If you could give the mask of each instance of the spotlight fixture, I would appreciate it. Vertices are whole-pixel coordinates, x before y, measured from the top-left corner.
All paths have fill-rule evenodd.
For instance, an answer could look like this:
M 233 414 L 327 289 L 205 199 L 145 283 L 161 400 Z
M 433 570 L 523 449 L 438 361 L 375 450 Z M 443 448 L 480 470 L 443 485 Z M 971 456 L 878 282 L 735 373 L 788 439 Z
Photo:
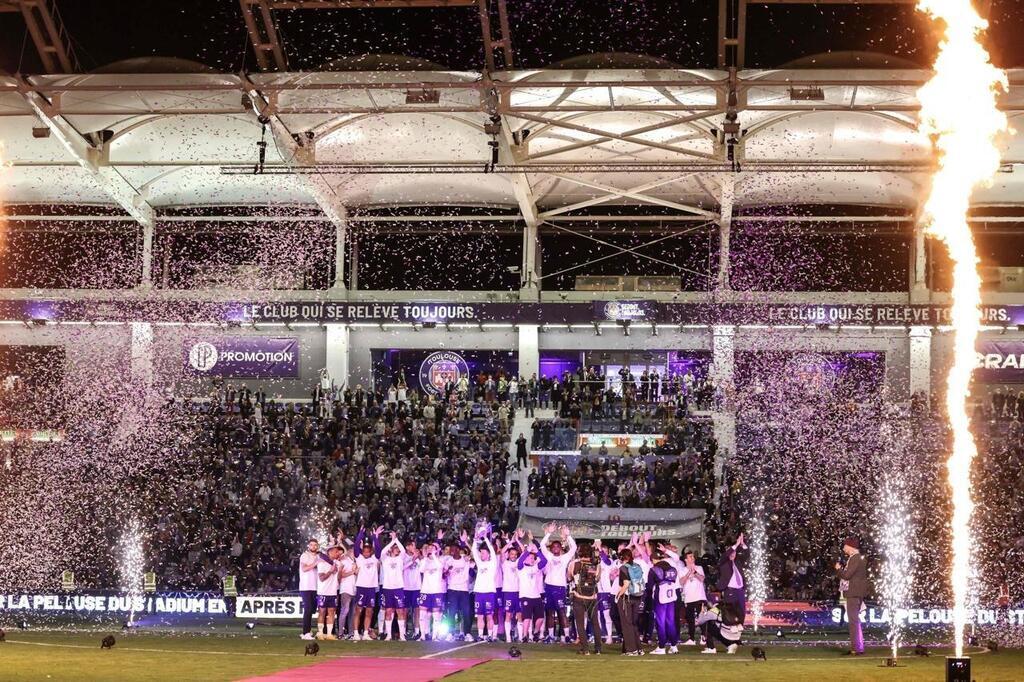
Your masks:
M 426 329 L 433 329 L 437 327 L 437 322 L 435 321 L 426 321 L 422 323 L 422 327 Z
M 826 98 L 822 88 L 815 86 L 809 86 L 807 87 L 791 87 L 789 91 L 791 101 L 822 101 Z
M 50 138 L 51 133 L 50 127 L 43 126 L 32 126 L 32 137 L 38 139 Z
M 522 651 L 516 646 L 514 645 L 509 648 L 508 653 L 509 657 L 513 659 L 519 659 L 522 655 Z
M 815 328 L 820 331 L 824 331 L 829 329 L 829 324 L 827 323 L 820 322 L 815 324 Z
M 250 621 L 245 624 L 246 630 L 253 631 L 256 626 L 256 622 L 254 621 Z
M 435 89 L 419 89 L 415 90 L 406 90 L 405 104 L 438 104 L 440 99 L 440 92 Z
M 658 329 L 656 324 L 652 323 L 651 327 L 652 333 L 653 336 L 657 337 L 659 334 Z
M 412 325 L 413 330 L 417 332 L 421 329 L 422 325 L 421 324 L 417 322 L 413 322 Z
M 785 639 L 786 635 L 784 631 L 780 629 L 777 630 L 776 634 L 776 638 L 779 639 Z
M 1018 332 L 1024 332 L 1024 324 L 1018 324 L 1016 327 Z
M 601 328 L 599 324 L 595 322 L 593 325 L 594 327 L 595 333 L 597 336 L 601 336 L 602 332 Z
M 25 630 L 29 628 L 29 624 L 27 620 L 23 619 L 19 621 L 18 626 L 20 630 Z
M 573 327 L 571 324 L 567 324 L 566 326 L 569 333 L 574 333 Z
M 122 624 L 122 631 L 127 631 L 132 627 L 132 623 L 128 620 L 124 620 Z

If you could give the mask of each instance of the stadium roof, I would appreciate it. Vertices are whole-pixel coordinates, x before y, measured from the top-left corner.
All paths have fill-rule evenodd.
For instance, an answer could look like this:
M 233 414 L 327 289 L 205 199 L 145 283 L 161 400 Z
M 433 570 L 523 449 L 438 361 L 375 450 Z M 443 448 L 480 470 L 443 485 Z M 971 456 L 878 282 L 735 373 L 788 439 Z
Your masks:
M 315 207 L 327 199 L 347 208 L 406 205 L 502 207 L 553 215 L 616 204 L 655 205 L 672 212 L 704 217 L 720 210 L 723 185 L 734 182 L 734 206 L 813 204 L 865 205 L 914 209 L 931 159 L 928 143 L 915 132 L 916 91 L 928 72 L 911 70 L 786 70 L 729 72 L 657 69 L 500 71 L 489 81 L 480 73 L 424 70 L 237 74 L 201 72 L 190 73 L 123 73 L 116 67 L 102 73 L 0 78 L 0 139 L 4 139 L 4 201 L 8 204 L 146 205 L 155 210 L 271 204 Z M 1002 155 L 1007 165 L 992 187 L 979 190 L 975 201 L 982 205 L 1018 204 L 1023 191 L 1024 138 L 1008 139 Z M 1002 104 L 1013 119 L 1024 109 L 1024 73 L 1015 70 Z M 261 114 L 267 122 L 265 172 L 254 174 L 262 132 Z M 489 172 L 492 139 L 499 143 L 499 172 Z M 740 130 L 725 133 L 729 111 L 734 113 Z M 484 131 L 492 116 L 501 126 L 494 136 Z M 48 137 L 33 137 L 33 128 L 50 132 Z M 172 70 L 165 61 L 148 65 Z

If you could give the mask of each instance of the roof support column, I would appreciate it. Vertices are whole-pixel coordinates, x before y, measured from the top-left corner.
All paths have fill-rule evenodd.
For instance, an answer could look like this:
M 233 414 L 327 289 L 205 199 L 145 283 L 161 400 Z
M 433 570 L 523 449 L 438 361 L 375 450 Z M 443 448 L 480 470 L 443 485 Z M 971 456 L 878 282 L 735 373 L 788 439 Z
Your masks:
M 730 325 L 718 325 L 712 327 L 712 360 L 711 377 L 716 391 L 720 397 L 712 412 L 714 433 L 717 444 L 717 453 L 713 465 L 716 485 L 714 495 L 716 503 L 720 495 L 721 483 L 726 462 L 736 450 L 736 436 L 735 413 L 732 402 L 734 384 L 735 348 L 735 327 Z
M 915 394 L 923 396 L 926 405 L 930 403 L 931 383 L 931 346 L 932 328 L 918 326 L 909 328 L 909 392 L 912 398 Z
M 334 278 L 331 289 L 335 291 L 345 291 L 344 277 L 345 269 L 345 251 L 347 238 L 348 224 L 347 212 L 342 208 L 344 215 L 339 217 L 340 219 L 335 221 L 335 259 Z
M 910 246 L 910 283 L 909 281 L 911 302 L 923 302 L 928 300 L 929 296 L 927 277 L 927 252 L 924 226 L 919 222 L 915 224 L 913 236 Z
M 520 299 L 532 298 L 539 298 L 540 292 L 540 247 L 537 224 L 528 222 L 523 229 L 523 247 L 521 273 Z
M 731 228 L 735 190 L 735 178 L 731 174 L 721 179 L 720 207 L 719 228 L 719 265 L 717 289 L 721 291 L 727 291 L 731 288 L 730 257 L 730 246 Z
M 142 258 L 142 265 L 141 288 L 150 288 L 152 284 L 153 238 L 154 240 L 154 226 L 151 222 L 143 225 Z

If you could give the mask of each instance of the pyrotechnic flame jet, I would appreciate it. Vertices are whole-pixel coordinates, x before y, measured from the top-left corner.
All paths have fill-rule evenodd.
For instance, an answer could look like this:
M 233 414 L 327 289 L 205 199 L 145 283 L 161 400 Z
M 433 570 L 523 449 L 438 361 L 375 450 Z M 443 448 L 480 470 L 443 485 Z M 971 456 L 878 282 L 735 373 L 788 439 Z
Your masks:
M 1000 166 L 1000 154 L 994 139 L 1007 129 L 1007 118 L 997 107 L 997 94 L 1008 87 L 1005 74 L 991 64 L 988 53 L 978 39 L 989 24 L 976 12 L 970 0 L 919 0 L 916 8 L 932 17 L 941 36 L 932 78 L 917 92 L 921 107 L 919 129 L 932 138 L 938 162 L 922 215 L 929 233 L 945 243 L 953 263 L 952 316 L 955 337 L 954 362 L 948 376 L 946 402 L 954 443 L 947 465 L 953 505 L 952 530 L 953 563 L 951 576 L 954 599 L 954 632 L 957 656 L 962 657 L 964 630 L 966 624 L 972 541 L 969 527 L 972 510 L 970 466 L 977 449 L 969 427 L 966 405 L 975 357 L 975 346 L 980 324 L 980 283 L 977 254 L 967 218 L 972 189 L 990 179 Z

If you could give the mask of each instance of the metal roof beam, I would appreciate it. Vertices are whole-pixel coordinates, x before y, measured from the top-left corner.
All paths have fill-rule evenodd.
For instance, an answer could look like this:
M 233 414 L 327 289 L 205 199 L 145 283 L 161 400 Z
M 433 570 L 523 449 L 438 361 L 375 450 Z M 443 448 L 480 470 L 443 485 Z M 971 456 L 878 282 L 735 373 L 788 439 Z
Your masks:
M 105 144 L 98 141 L 90 143 L 69 121 L 62 116 L 53 114 L 50 102 L 46 98 L 30 89 L 26 89 L 23 93 L 24 98 L 38 118 L 51 132 L 73 158 L 77 165 L 87 171 L 102 189 L 122 208 L 143 226 L 151 229 L 155 224 L 155 212 L 140 192 L 124 178 L 116 168 L 110 165 L 107 157 L 108 151 Z

